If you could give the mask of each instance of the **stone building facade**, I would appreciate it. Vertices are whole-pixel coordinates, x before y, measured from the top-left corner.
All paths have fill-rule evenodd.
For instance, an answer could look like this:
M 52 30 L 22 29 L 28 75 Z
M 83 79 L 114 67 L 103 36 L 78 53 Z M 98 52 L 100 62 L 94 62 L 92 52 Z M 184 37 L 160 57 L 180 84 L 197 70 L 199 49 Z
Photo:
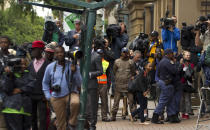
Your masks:
M 134 39 L 141 32 L 149 33 L 153 30 L 157 30 L 157 31 L 161 32 L 161 29 L 159 28 L 160 24 L 160 18 L 164 17 L 167 10 L 170 12 L 169 17 L 173 16 L 173 15 L 177 16 L 177 21 L 178 19 L 177 25 L 180 29 L 182 25 L 182 22 L 186 22 L 188 24 L 192 24 L 194 25 L 199 16 L 209 14 L 210 12 L 210 0 L 123 0 L 122 4 L 123 3 L 124 3 L 123 8 L 117 9 L 115 9 L 115 22 L 117 23 L 118 20 L 126 17 L 126 15 L 128 16 L 127 25 L 128 29 L 128 33 L 130 37 L 130 40 Z M 121 14 L 118 12 L 127 12 L 125 13 L 121 13 Z M 108 20 L 109 22 L 109 17 Z

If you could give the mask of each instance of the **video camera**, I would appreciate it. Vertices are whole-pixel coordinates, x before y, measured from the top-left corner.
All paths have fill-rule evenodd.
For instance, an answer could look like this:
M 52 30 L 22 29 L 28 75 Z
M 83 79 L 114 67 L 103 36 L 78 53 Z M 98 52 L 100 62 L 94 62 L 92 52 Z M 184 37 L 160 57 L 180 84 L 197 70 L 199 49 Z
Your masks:
M 148 48 L 149 41 L 148 34 L 142 33 L 140 33 L 138 37 L 135 39 L 134 40 L 131 44 L 129 48 L 133 50 L 133 51 L 137 50 L 141 51 L 142 54 L 144 54 L 144 53 Z
M 108 25 L 108 26 L 106 30 L 107 35 L 109 39 L 113 39 L 119 36 L 121 31 L 121 27 L 117 24 L 112 24 Z
M 28 54 L 27 53 L 31 54 L 32 50 L 32 43 L 25 43 L 19 46 L 17 46 L 16 53 L 17 56 L 24 57 Z
M 6 64 L 3 66 L 7 67 L 6 66 L 10 67 L 10 68 L 12 72 L 17 72 L 21 70 L 21 58 L 16 57 L 13 57 L 9 58 L 5 58 L 4 63 Z
M 187 50 L 187 48 L 194 46 L 195 43 L 194 38 L 195 40 L 195 35 L 193 31 L 194 30 L 194 26 L 191 25 L 187 26 L 188 25 L 184 22 L 182 23 L 181 36 L 181 45 L 184 50 Z
M 93 42 L 94 46 L 94 48 L 99 49 L 100 49 L 104 50 L 106 41 L 100 36 L 96 36 L 98 37 L 94 38 Z
M 72 59 L 74 64 L 77 64 L 77 60 L 82 58 L 83 57 L 83 53 L 80 49 L 79 47 L 73 47 L 75 48 L 68 50 L 70 51 L 65 52 L 65 57 L 70 58 Z
M 175 26 L 174 20 L 172 18 L 168 18 L 169 12 L 170 11 L 166 11 L 165 17 L 160 19 L 161 25 L 160 23 L 160 28 L 168 29 L 172 26 Z
M 195 30 L 200 30 L 201 34 L 204 34 L 208 28 L 208 23 L 206 21 L 210 18 L 208 18 L 204 16 L 200 16 L 195 26 Z

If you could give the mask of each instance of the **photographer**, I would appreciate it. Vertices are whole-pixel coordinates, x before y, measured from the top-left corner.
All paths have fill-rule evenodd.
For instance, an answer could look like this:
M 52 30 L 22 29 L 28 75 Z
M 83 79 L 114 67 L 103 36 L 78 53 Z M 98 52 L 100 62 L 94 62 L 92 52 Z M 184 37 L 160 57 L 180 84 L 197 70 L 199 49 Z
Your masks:
M 136 37 L 132 42 L 129 47 L 129 49 L 133 50 L 134 51 L 138 50 L 139 51 L 141 52 L 143 58 L 147 58 L 147 54 L 149 46 L 149 40 L 148 35 L 144 33 L 140 33 L 139 36 Z
M 157 31 L 152 31 L 150 35 L 151 37 L 151 39 L 149 45 L 148 51 L 147 53 L 148 61 L 153 64 L 154 68 L 155 66 L 156 62 L 155 64 L 156 58 L 159 59 L 161 59 L 162 55 L 163 55 L 162 44 L 159 39 L 158 37 L 159 35 Z M 161 50 L 160 54 L 159 52 L 158 54 L 157 51 L 158 53 L 157 48 L 160 48 Z
M 59 28 L 53 20 L 54 19 L 50 16 L 47 16 L 45 19 L 44 29 L 44 33 L 42 39 L 42 40 L 48 44 L 49 43 L 54 42 L 58 43 L 58 45 L 62 46 L 64 41 L 64 35 L 60 30 Z
M 208 23 L 208 27 L 205 33 L 203 35 L 201 32 L 200 39 L 203 44 L 203 50 L 206 50 L 210 42 L 210 20 L 208 20 L 207 23 Z
M 191 113 L 191 94 L 193 91 L 193 76 L 194 70 L 193 72 L 194 66 L 195 65 L 190 62 L 190 52 L 186 51 L 184 51 L 183 55 L 183 59 L 180 60 L 180 64 L 182 65 L 183 71 L 182 69 L 182 74 L 181 83 L 183 84 L 182 86 L 184 87 L 183 90 L 184 93 L 182 95 L 181 106 L 182 118 L 185 119 L 189 119 L 189 113 Z
M 109 25 L 106 31 L 108 37 L 111 42 L 110 43 L 111 50 L 114 52 L 115 58 L 116 59 L 120 58 L 121 53 L 121 49 L 127 45 L 129 38 L 127 34 L 126 25 L 122 22 L 121 21 L 120 26 L 118 25 Z
M 81 85 L 81 75 L 79 70 L 80 70 L 78 66 L 75 67 L 70 61 L 65 60 L 65 53 L 64 48 L 59 46 L 60 47 L 56 47 L 55 51 L 55 55 L 56 61 L 55 61 L 47 66 L 42 83 L 43 87 L 43 91 L 47 100 L 50 100 L 51 103 L 56 115 L 57 127 L 58 130 L 66 130 L 66 126 L 70 123 L 70 128 L 71 130 L 75 130 L 77 128 L 75 128 L 77 124 L 77 118 L 79 111 L 79 88 Z M 70 118 L 66 121 L 66 116 L 69 116 L 67 113 L 67 105 L 70 105 Z M 72 84 L 68 84 L 71 82 L 72 80 Z M 50 93 L 50 90 L 52 90 L 52 93 Z
M 0 86 L 2 87 L 2 91 L 4 92 L 6 96 L 3 100 L 4 110 L 1 112 L 4 113 L 4 114 L 7 125 L 8 130 L 30 130 L 31 128 L 31 120 L 32 104 L 29 95 L 31 91 L 33 86 L 33 82 L 34 82 L 32 78 L 30 78 L 28 69 L 27 71 L 26 69 L 27 67 L 27 63 L 26 59 L 22 58 L 21 59 L 19 64 L 14 64 L 13 69 L 15 71 L 8 73 L 4 73 L 4 75 L 2 75 L 1 82 Z
M 0 73 L 1 75 L 4 71 L 6 72 L 10 72 L 10 70 L 8 66 L 5 66 L 5 61 L 9 56 L 10 58 L 9 52 L 8 50 L 11 43 L 11 41 L 9 37 L 5 36 L 1 36 L 0 39 Z
M 208 14 L 208 19 L 204 16 L 200 16 L 199 21 L 198 20 L 197 24 L 199 28 L 199 29 L 196 33 L 196 44 L 201 45 L 199 44 L 199 40 L 201 41 L 203 49 L 202 51 L 202 55 L 200 59 L 201 65 L 202 67 L 201 72 L 201 76 L 203 83 L 204 86 L 207 87 L 210 85 L 205 83 L 209 82 L 207 80 L 209 76 L 209 70 L 208 68 L 209 64 L 206 64 L 209 62 L 206 62 L 209 57 L 210 56 L 206 54 L 210 51 L 208 49 L 210 41 L 210 17 Z M 207 100 L 210 99 L 210 92 L 208 91 L 207 90 L 206 95 L 207 99 L 205 105 L 206 109 L 206 113 L 209 113 L 210 111 L 210 100 Z
M 0 36 L 0 78 L 2 77 L 3 73 L 4 72 L 5 72 L 9 73 L 10 71 L 9 67 L 6 65 L 6 61 L 5 61 L 9 56 L 9 52 L 8 50 L 11 43 L 11 41 L 9 37 L 7 36 Z M 6 126 L 4 119 L 3 114 L 0 112 L 0 119 L 1 125 L 2 127 Z M 2 110 L 2 101 L 0 101 L 0 111 Z M 2 100 L 2 94 L 0 90 L 0 100 Z
M 177 22 L 176 16 L 174 16 L 170 19 L 173 19 L 173 22 L 169 22 L 169 25 L 166 27 L 162 28 L 162 34 L 163 46 L 164 50 L 168 49 L 172 49 L 173 52 L 176 53 L 178 52 L 177 43 L 178 40 L 180 40 L 180 30 L 175 26 Z
M 78 19 L 77 18 L 74 22 L 75 26 L 75 30 L 69 31 L 65 37 L 65 43 L 68 47 L 69 45 L 69 49 L 73 49 L 75 47 L 80 45 L 81 35 L 81 26 L 80 28 L 81 24 L 81 21 Z
M 151 39 L 150 37 L 150 42 L 149 44 L 147 53 L 148 61 L 149 62 L 151 63 L 153 68 L 150 72 L 149 75 L 150 75 L 152 80 L 151 81 L 152 84 L 155 83 L 155 77 L 157 80 L 156 73 L 156 69 L 157 69 L 156 67 L 160 61 L 163 55 L 163 49 L 162 44 L 158 37 L 159 35 L 157 31 L 152 31 L 150 35 Z M 152 86 L 151 91 L 151 98 L 154 99 L 155 99 L 156 95 L 156 88 Z

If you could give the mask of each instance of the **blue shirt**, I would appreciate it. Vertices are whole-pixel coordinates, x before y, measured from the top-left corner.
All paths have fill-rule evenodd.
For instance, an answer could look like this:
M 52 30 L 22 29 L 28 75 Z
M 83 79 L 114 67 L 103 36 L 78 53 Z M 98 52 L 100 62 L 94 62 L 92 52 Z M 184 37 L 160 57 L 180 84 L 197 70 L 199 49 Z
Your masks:
M 43 91 L 47 100 L 48 100 L 52 97 L 63 97 L 67 95 L 72 92 L 74 92 L 78 93 L 78 87 L 80 87 L 82 82 L 82 80 L 80 72 L 80 69 L 77 65 L 77 69 L 75 73 L 73 74 L 72 85 L 70 85 L 71 77 L 71 62 L 69 61 L 65 61 L 65 69 L 63 73 L 63 66 L 59 65 L 56 61 L 47 66 L 43 80 L 42 84 L 43 88 Z M 50 93 L 50 86 L 56 86 L 54 85 L 58 85 L 61 87 L 61 91 L 59 92 L 54 92 Z M 54 73 L 54 67 L 56 63 L 56 69 Z M 54 75 L 54 79 L 53 81 L 53 77 Z
M 173 32 L 170 31 L 166 29 L 162 29 L 162 34 L 163 46 L 164 50 L 168 49 L 172 49 L 174 51 L 172 52 L 177 52 L 178 50 L 177 45 L 177 41 L 180 40 L 180 31 L 179 29 L 175 27 L 173 30 Z

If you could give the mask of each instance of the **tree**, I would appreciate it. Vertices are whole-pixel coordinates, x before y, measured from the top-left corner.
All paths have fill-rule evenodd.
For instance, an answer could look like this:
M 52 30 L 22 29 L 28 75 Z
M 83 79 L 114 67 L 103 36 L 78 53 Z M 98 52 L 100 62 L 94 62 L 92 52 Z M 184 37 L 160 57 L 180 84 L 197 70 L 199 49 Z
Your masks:
M 0 35 L 6 35 L 10 37 L 14 43 L 19 44 L 26 42 L 31 42 L 35 40 L 40 40 L 42 39 L 43 31 L 44 19 L 40 17 L 36 16 L 36 14 L 33 10 L 27 11 L 26 12 L 27 9 L 22 7 L 22 6 L 15 3 L 12 3 L 10 7 L 10 8 L 4 10 L 0 10 L 0 31 Z

